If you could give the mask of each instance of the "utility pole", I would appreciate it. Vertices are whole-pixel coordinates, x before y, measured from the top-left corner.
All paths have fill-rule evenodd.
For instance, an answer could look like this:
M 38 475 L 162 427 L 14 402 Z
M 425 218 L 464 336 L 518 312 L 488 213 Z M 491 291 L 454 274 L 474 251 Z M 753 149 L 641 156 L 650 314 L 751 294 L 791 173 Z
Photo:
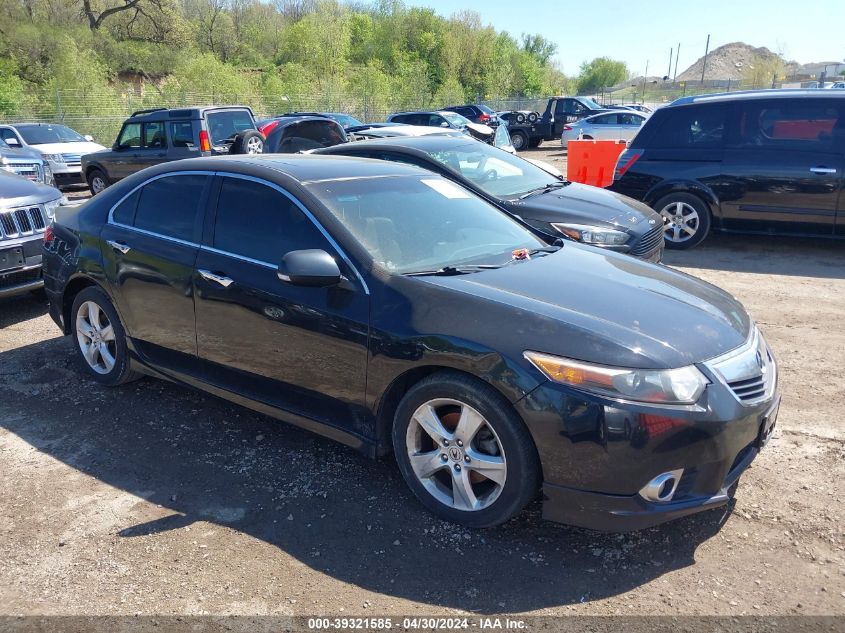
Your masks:
M 674 48 L 670 48 L 669 65 L 667 73 L 667 77 L 672 75 L 672 65 Z
M 643 76 L 642 89 L 641 102 L 644 103 L 645 85 L 646 87 L 647 76 L 649 64 L 649 60 L 647 60 L 644 78 Z
M 705 52 L 703 60 L 701 80 L 701 86 L 703 87 L 705 75 L 706 66 L 707 58 L 709 51 L 710 34 L 708 34 L 706 44 Z
M 676 50 L 675 61 L 675 67 L 673 75 L 673 85 L 674 85 L 676 81 L 677 73 L 678 62 L 680 51 L 680 42 Z

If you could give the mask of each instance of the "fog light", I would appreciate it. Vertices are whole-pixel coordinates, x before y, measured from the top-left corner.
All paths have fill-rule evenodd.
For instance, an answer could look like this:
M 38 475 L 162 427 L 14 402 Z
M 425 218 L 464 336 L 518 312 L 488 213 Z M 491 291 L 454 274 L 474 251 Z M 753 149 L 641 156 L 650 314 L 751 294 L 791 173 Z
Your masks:
M 669 502 L 674 495 L 683 473 L 683 469 L 678 469 L 658 475 L 654 478 L 639 491 L 639 494 L 645 499 L 652 502 L 663 503 Z

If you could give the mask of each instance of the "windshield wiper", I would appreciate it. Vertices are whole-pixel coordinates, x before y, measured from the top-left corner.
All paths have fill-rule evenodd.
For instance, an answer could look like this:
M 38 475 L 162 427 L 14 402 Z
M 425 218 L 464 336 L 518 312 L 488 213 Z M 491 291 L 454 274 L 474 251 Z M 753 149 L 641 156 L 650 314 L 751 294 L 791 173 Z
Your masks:
M 556 181 L 558 182 L 549 183 L 540 187 L 535 188 L 530 190 L 519 196 L 520 201 L 521 200 L 531 196 L 551 191 L 555 189 L 561 188 L 566 186 L 571 183 L 568 181 Z
M 501 265 L 490 264 L 492 265 L 453 266 L 447 266 L 437 269 L 417 271 L 403 273 L 404 276 L 451 276 L 464 274 L 468 274 L 484 270 L 495 269 L 501 267 Z

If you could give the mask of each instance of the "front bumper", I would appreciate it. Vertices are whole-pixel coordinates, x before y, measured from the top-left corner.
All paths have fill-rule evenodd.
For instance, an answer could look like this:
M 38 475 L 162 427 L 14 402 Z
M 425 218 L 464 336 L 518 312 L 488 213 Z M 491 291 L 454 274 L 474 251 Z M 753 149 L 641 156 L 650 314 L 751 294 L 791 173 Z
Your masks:
M 713 381 L 697 405 L 669 407 L 636 403 L 622 403 L 586 395 L 553 383 L 544 383 L 515 405 L 535 440 L 543 470 L 544 519 L 601 531 L 627 531 L 645 528 L 728 503 L 729 491 L 766 443 L 776 422 L 780 399 L 776 387 L 768 400 L 750 406 L 738 400 L 728 389 Z M 638 492 L 656 476 L 677 469 L 684 471 L 673 497 L 667 502 L 649 502 Z
M 50 166 L 57 186 L 61 186 L 75 184 L 84 184 L 84 179 L 82 173 L 81 163 L 69 163 L 49 161 Z
M 41 246 L 44 239 L 40 233 L 35 236 L 21 239 L 7 240 L 0 241 L 0 250 L 18 247 L 22 248 L 24 259 L 22 266 L 0 271 L 0 297 L 8 297 L 39 289 L 44 286 L 42 271 L 42 263 Z

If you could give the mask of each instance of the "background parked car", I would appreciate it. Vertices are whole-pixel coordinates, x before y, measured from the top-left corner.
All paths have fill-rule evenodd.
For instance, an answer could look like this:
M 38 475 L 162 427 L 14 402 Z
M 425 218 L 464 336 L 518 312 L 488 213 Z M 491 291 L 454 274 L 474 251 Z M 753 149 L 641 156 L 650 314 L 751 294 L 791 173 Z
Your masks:
M 45 231 L 55 215 L 56 208 L 63 202 L 62 194 L 58 189 L 0 170 L 0 297 L 38 290 L 43 286 L 42 267 L 42 245 Z
M 456 182 L 553 238 L 561 236 L 610 250 L 626 253 L 652 261 L 660 261 L 663 252 L 662 221 L 659 215 L 641 203 L 594 187 L 568 182 L 517 156 L 471 139 L 442 136 L 425 136 L 364 141 L 335 146 L 315 153 L 373 158 L 411 164 L 427 169 Z
M 276 115 L 273 120 L 286 117 L 292 117 L 313 116 L 326 117 L 334 120 L 340 124 L 346 130 L 358 126 L 363 125 L 363 122 L 348 114 L 335 112 L 290 112 Z M 268 130 L 265 134 L 269 132 Z
M 490 108 L 482 104 L 466 104 L 468 105 L 451 106 L 442 108 L 442 110 L 455 112 L 463 116 L 472 122 L 487 125 L 491 127 L 497 127 L 500 122 L 497 113 Z
M 561 145 L 565 148 L 568 141 L 580 138 L 602 140 L 630 140 L 637 134 L 647 117 L 641 113 L 625 110 L 593 115 L 565 125 L 561 137 Z
M 301 116 L 299 117 L 285 117 L 277 119 L 267 134 L 264 147 L 266 153 L 294 153 L 328 147 L 349 141 L 342 126 L 335 120 L 321 116 Z
M 0 169 L 19 175 L 29 180 L 52 186 L 55 182 L 48 162 L 43 159 L 41 153 L 31 148 L 22 148 L 16 149 L 12 148 L 2 140 L 0 140 Z
M 845 237 L 845 198 L 842 194 L 845 165 L 845 92 L 834 90 L 784 90 L 780 89 L 683 98 L 655 111 L 619 158 L 611 189 L 645 202 L 665 216 L 667 247 L 687 249 L 700 243 L 711 229 L 736 231 Z
M 12 148 L 31 148 L 39 152 L 47 162 L 57 186 L 61 186 L 85 183 L 81 166 L 81 156 L 90 153 L 106 149 L 95 141 L 89 134 L 84 136 L 64 125 L 48 123 L 17 123 L 15 124 L 0 124 L 0 137 Z
M 469 119 L 455 112 L 443 110 L 438 111 L 426 111 L 404 112 L 391 114 L 387 119 L 388 122 L 400 123 L 412 125 L 450 128 L 462 131 L 466 130 L 467 124 L 472 123 Z
M 190 157 L 237 153 L 262 153 L 265 137 L 258 131 L 252 110 L 245 106 L 210 106 L 204 107 L 169 109 L 165 108 L 137 111 L 125 121 L 112 148 L 82 156 L 82 171 L 91 191 L 95 195 L 114 182 L 152 165 Z

